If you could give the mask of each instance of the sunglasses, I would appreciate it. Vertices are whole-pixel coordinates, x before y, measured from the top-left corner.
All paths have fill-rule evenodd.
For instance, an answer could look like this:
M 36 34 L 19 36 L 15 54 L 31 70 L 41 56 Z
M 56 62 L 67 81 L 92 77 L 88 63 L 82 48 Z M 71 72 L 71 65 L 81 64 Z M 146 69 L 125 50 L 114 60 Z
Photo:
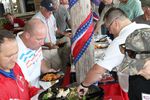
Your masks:
M 129 57 L 133 59 L 136 59 L 136 55 L 139 54 L 150 54 L 150 51 L 135 51 L 128 49 L 127 50 L 125 44 L 123 44 L 119 45 L 119 46 L 121 53 L 126 55 L 127 53 Z

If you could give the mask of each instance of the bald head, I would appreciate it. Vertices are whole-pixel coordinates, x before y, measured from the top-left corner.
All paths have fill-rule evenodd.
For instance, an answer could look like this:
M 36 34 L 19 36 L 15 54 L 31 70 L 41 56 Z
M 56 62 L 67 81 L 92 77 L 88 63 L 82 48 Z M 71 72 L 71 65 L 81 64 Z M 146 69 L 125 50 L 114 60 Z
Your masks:
M 24 30 L 24 31 L 30 33 L 30 35 L 33 35 L 37 32 L 45 34 L 47 33 L 47 26 L 40 20 L 36 18 L 34 18 L 30 20 L 26 23 Z
M 48 30 L 46 25 L 40 20 L 35 18 L 34 18 L 30 20 L 26 23 L 25 28 L 23 34 L 21 34 L 21 38 L 26 46 L 27 47 L 33 50 L 37 50 L 38 49 L 43 45 L 44 45 L 44 41 L 46 37 L 47 33 L 47 29 Z
M 60 0 L 51 0 L 54 5 L 55 10 L 57 10 L 60 4 Z

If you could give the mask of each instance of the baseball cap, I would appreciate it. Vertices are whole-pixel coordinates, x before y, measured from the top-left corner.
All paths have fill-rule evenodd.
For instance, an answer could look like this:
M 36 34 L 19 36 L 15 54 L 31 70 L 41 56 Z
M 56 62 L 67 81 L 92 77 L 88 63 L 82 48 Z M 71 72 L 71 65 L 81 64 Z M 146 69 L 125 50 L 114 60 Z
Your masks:
M 132 34 L 131 32 L 131 35 L 128 36 L 125 43 L 125 46 L 131 50 L 138 51 L 150 51 L 150 44 L 149 46 L 150 42 L 150 28 L 145 28 L 141 29 L 139 29 L 135 30 Z
M 146 59 L 150 59 L 150 53 L 141 53 L 143 54 L 139 53 L 144 51 L 146 52 L 150 52 L 150 28 L 141 28 L 143 29 L 138 29 L 136 30 L 128 36 L 125 42 L 125 45 L 126 49 L 134 51 L 136 55 L 136 58 L 134 59 L 129 57 L 128 54 L 126 54 L 124 59 L 122 63 L 119 68 L 119 71 L 130 75 L 134 75 L 138 73 L 139 71 L 140 70 L 141 70 L 145 63 Z
M 50 0 L 42 0 L 40 4 L 41 6 L 46 8 L 48 11 L 52 11 L 56 9 L 55 8 L 52 1 Z

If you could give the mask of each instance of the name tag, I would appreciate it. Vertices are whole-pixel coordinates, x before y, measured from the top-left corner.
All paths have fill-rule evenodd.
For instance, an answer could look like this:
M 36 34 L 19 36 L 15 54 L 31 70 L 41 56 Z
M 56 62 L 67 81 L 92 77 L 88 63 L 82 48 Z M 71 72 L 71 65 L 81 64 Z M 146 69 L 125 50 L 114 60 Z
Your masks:
M 142 93 L 142 100 L 150 100 L 150 94 L 148 94 Z

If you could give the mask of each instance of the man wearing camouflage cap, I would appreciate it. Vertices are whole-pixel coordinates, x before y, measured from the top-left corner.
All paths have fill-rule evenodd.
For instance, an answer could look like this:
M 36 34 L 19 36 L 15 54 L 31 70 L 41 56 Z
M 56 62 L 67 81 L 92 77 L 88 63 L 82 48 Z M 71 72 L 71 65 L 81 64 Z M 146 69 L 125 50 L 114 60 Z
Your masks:
M 150 44 L 149 46 L 150 40 L 150 28 L 144 28 L 136 30 L 128 36 L 125 42 L 125 44 L 121 44 L 120 47 L 120 49 L 121 53 L 125 54 L 125 57 L 122 63 L 122 67 L 120 67 L 119 71 L 125 74 L 128 74 L 129 76 L 129 92 L 128 90 L 129 98 L 131 100 L 150 100 L 150 80 L 149 75 L 146 70 L 148 69 L 147 62 L 145 66 L 144 65 L 146 61 L 150 59 Z
M 138 23 L 142 23 L 150 25 L 150 0 L 141 0 L 143 11 L 144 9 L 144 14 L 137 17 L 138 18 L 136 18 L 132 20 Z

